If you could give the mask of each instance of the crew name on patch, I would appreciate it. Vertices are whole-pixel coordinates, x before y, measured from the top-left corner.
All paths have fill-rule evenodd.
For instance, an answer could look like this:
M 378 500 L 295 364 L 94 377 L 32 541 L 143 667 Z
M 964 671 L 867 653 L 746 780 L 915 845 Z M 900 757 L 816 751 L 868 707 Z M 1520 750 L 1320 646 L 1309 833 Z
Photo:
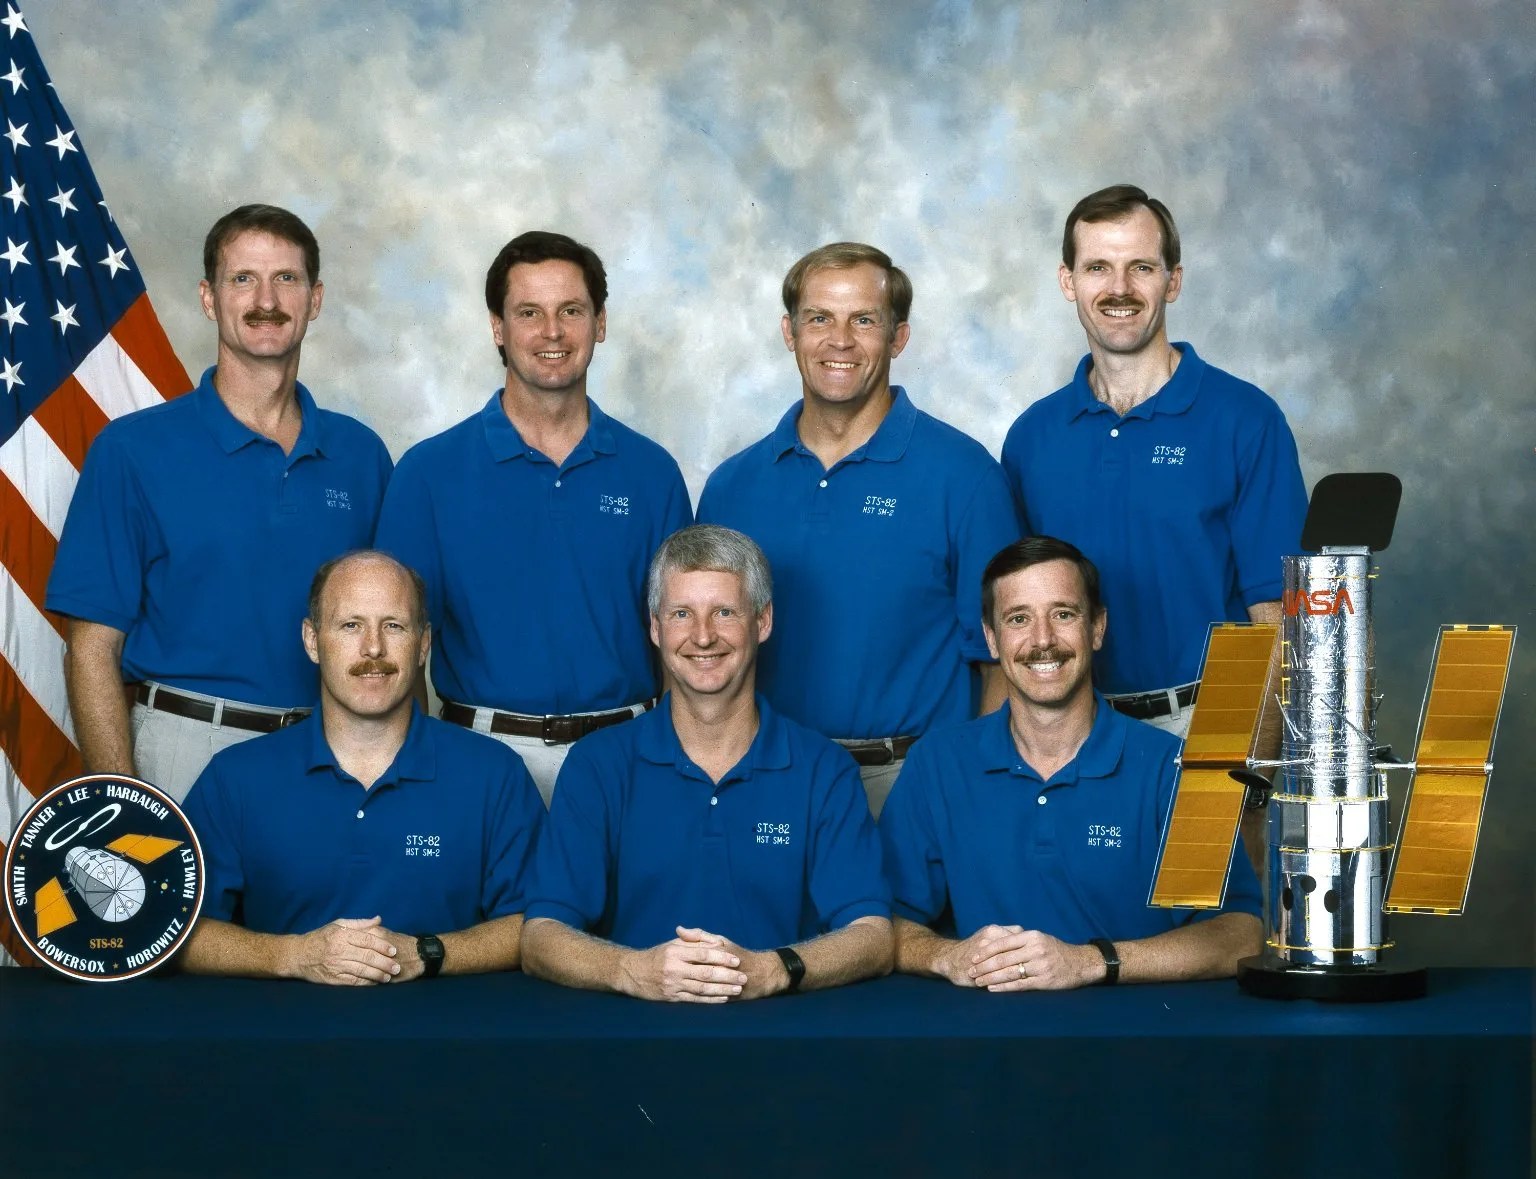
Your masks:
M 173 958 L 196 921 L 203 899 L 204 878 L 202 854 L 194 832 L 178 805 L 160 790 L 134 778 L 101 774 L 78 777 L 49 791 L 28 810 L 12 835 L 5 858 L 6 901 L 14 927 L 35 955 L 48 966 L 69 977 L 89 981 L 118 981 L 151 972 Z

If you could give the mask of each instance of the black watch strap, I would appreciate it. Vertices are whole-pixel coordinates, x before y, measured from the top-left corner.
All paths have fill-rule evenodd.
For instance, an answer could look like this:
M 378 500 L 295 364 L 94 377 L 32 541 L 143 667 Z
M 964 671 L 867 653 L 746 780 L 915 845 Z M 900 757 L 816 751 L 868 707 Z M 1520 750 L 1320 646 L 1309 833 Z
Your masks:
M 441 970 L 445 955 L 443 943 L 437 935 L 427 934 L 417 937 L 417 950 L 424 967 L 423 979 L 431 979 L 437 977 Z
M 805 974 L 805 964 L 796 951 L 788 947 L 781 947 L 775 951 L 785 967 L 789 977 L 788 992 L 794 992 L 799 989 Z
M 1115 945 L 1107 938 L 1093 938 L 1090 942 L 1103 956 L 1106 966 L 1106 974 L 1098 985 L 1112 986 L 1117 984 L 1121 963 Z

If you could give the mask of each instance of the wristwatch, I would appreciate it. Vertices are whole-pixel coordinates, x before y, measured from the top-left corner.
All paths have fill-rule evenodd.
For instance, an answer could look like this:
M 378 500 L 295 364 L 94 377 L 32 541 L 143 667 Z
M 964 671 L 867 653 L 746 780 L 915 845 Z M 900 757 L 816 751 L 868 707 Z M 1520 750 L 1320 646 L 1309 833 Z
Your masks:
M 437 935 L 427 934 L 417 937 L 417 952 L 423 963 L 424 969 L 423 978 L 428 979 L 435 978 L 441 970 L 445 955 L 443 943 Z
M 796 951 L 788 947 L 781 947 L 775 951 L 785 967 L 789 978 L 788 992 L 792 993 L 798 990 L 805 975 L 805 964 Z
M 1121 963 L 1116 948 L 1111 940 L 1104 938 L 1093 938 L 1090 942 L 1103 956 L 1106 966 L 1106 976 L 1096 985 L 1117 985 Z

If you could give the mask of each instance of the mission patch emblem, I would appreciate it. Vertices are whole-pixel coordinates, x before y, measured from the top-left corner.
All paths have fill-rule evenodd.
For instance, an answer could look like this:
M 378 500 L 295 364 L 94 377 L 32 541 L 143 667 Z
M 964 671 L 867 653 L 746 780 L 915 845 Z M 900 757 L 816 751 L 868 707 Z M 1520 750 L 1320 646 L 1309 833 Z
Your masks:
M 49 791 L 26 812 L 11 839 L 4 860 L 5 895 L 10 917 L 22 940 L 44 964 L 69 977 L 89 981 L 118 981 L 151 972 L 173 958 L 193 926 L 203 902 L 204 878 L 202 852 L 190 824 L 176 803 L 160 790 L 134 778 L 101 774 L 78 777 Z

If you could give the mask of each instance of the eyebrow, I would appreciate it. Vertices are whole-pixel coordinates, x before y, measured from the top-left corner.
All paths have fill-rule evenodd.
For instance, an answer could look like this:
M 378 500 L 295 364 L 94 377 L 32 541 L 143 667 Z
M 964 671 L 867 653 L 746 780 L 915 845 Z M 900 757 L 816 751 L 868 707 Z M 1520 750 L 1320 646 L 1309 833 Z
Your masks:
M 850 316 L 882 316 L 886 313 L 884 307 L 873 307 L 856 309 L 850 312 Z M 799 312 L 801 316 L 814 314 L 832 316 L 834 312 L 830 309 L 816 306 L 802 306 Z

